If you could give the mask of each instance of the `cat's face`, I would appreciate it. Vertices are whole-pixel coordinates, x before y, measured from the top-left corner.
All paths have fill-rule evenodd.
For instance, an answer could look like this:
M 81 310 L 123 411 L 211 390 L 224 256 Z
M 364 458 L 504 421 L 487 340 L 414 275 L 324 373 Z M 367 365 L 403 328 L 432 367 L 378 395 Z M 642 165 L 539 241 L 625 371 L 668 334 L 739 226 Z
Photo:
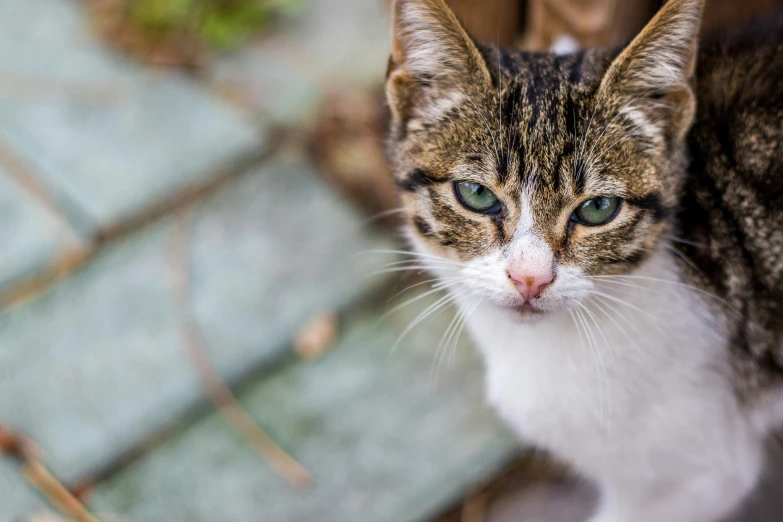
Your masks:
M 682 141 L 693 116 L 693 99 L 689 86 L 694 45 L 686 35 L 675 46 L 651 26 L 618 57 L 603 51 L 589 51 L 567 57 L 476 47 L 440 0 L 399 0 L 395 7 L 395 39 L 387 90 L 393 115 L 390 149 L 393 167 L 408 218 L 410 236 L 423 261 L 444 277 L 452 291 L 490 301 L 529 318 L 575 305 L 593 292 L 595 277 L 632 271 L 655 249 L 666 232 L 678 199 L 683 165 Z M 662 45 L 673 52 L 656 61 L 649 59 Z

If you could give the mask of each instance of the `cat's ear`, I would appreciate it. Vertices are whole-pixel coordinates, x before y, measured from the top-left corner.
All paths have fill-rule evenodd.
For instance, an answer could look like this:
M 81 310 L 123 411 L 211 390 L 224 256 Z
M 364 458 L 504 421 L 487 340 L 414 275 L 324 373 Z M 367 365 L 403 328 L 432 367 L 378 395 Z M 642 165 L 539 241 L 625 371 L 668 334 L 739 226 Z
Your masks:
M 458 103 L 473 88 L 491 86 L 491 77 L 485 61 L 474 42 L 443 0 L 395 0 L 393 7 L 393 31 L 392 50 L 387 77 L 386 93 L 394 119 L 399 123 L 415 117 L 435 118 Z
M 692 84 L 697 54 L 699 30 L 704 0 L 669 0 L 633 41 L 619 55 L 612 63 L 603 79 L 600 92 L 608 92 L 625 105 L 624 110 L 633 111 L 634 121 L 638 120 L 642 131 L 661 132 L 674 139 L 682 139 L 692 123 L 695 107 Z

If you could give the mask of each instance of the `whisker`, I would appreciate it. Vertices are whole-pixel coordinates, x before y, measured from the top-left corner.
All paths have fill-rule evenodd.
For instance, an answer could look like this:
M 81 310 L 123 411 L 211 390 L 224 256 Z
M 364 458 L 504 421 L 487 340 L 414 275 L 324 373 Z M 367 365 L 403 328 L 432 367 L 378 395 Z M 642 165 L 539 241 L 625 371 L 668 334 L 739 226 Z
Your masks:
M 393 267 L 391 268 L 379 270 L 374 271 L 364 278 L 374 277 L 390 273 L 405 272 L 412 272 L 417 274 L 421 274 L 425 272 L 430 271 L 438 267 L 433 267 L 429 265 L 419 265 L 417 266 Z
M 390 351 L 390 356 L 394 353 L 401 342 L 407 335 L 414 328 L 428 317 L 437 312 L 438 314 L 441 312 L 458 299 L 458 296 L 454 294 L 447 294 L 440 298 L 434 303 L 429 306 L 414 319 L 402 332 L 393 346 Z
M 610 301 L 602 300 L 604 299 L 596 296 L 595 303 L 597 304 L 601 304 L 606 307 L 614 314 L 618 316 L 627 324 L 634 328 L 634 330 L 639 334 L 640 330 L 634 321 L 629 320 L 627 316 L 623 312 L 623 310 L 616 308 L 614 304 Z
M 599 423 L 603 428 L 604 424 L 604 407 L 603 386 L 600 368 L 599 370 L 595 346 L 595 339 L 584 315 L 580 309 L 575 309 L 574 311 L 582 324 L 588 341 L 588 347 L 592 356 L 593 362 L 596 369 L 598 381 L 599 407 Z M 583 309 L 584 307 L 579 303 L 578 303 Z
M 446 358 L 447 346 L 459 322 L 463 311 L 459 309 L 450 322 L 447 328 L 444 332 L 436 348 L 435 355 L 432 362 L 429 374 L 429 379 L 431 390 L 436 385 L 437 375 L 444 358 Z
M 464 265 L 462 262 L 450 260 L 441 256 L 408 250 L 382 249 L 376 249 L 374 250 L 369 250 L 356 253 L 352 256 L 379 255 L 386 255 L 390 254 L 405 255 L 415 257 L 447 261 L 452 263 Z
M 607 311 L 603 306 L 607 306 L 608 309 L 608 304 L 597 299 L 594 302 L 597 309 L 605 315 L 617 328 L 636 349 L 637 352 L 643 352 L 639 346 L 636 341 L 632 339 L 630 335 L 627 331 L 615 318 L 613 314 Z
M 388 299 L 387 302 L 393 300 L 398 297 L 402 294 L 420 286 L 427 284 L 441 282 L 448 282 L 452 283 L 460 281 L 468 281 L 464 276 L 455 276 L 453 277 L 441 278 L 441 277 L 429 279 L 427 280 L 418 282 L 407 287 L 397 292 Z
M 448 355 L 449 347 L 452 339 L 455 334 L 460 323 L 465 314 L 465 310 L 459 309 L 449 324 L 440 341 L 437 347 L 430 370 L 429 380 L 431 389 L 435 387 L 437 383 L 437 379 L 442 363 Z M 464 297 L 467 299 L 477 295 L 475 291 Z
M 399 265 L 409 264 L 414 263 L 430 263 L 440 265 L 445 265 L 461 267 L 465 266 L 464 264 L 455 262 L 449 260 L 443 259 L 419 258 L 408 258 L 387 263 L 380 267 L 383 268 Z
M 385 273 L 390 270 L 395 271 L 403 271 L 407 270 L 411 271 L 420 270 L 430 270 L 434 271 L 439 270 L 450 271 L 460 271 L 465 270 L 461 267 L 429 261 L 424 262 L 421 260 L 410 260 L 403 262 L 396 262 L 387 264 L 377 268 L 374 272 L 379 273 Z
M 453 369 L 455 365 L 456 353 L 456 349 L 458 342 L 463 330 L 466 325 L 469 318 L 475 311 L 482 302 L 484 298 L 479 298 L 479 299 L 470 310 L 470 311 L 463 315 L 462 324 L 452 344 L 450 363 L 451 361 L 451 366 Z
M 605 363 L 602 354 L 603 352 L 600 348 L 596 347 L 596 352 L 599 364 L 603 377 L 603 382 L 606 392 L 606 401 L 608 410 L 611 412 L 611 391 L 608 385 L 608 376 Z M 597 316 L 587 307 L 579 303 L 583 307 L 585 312 L 591 319 L 598 330 L 605 343 L 605 346 L 611 346 L 606 335 L 606 327 L 603 322 L 599 320 Z M 609 422 L 606 426 L 607 430 L 611 432 L 611 415 L 609 415 Z M 613 355 L 610 350 L 609 355 Z
M 405 212 L 405 208 L 401 207 L 398 208 L 390 209 L 383 211 L 377 213 L 367 218 L 361 222 L 361 226 L 365 226 L 370 225 L 385 218 L 396 214 L 400 214 Z
M 390 315 L 414 303 L 431 295 L 439 292 L 447 288 L 452 282 L 446 281 L 440 283 L 433 285 L 431 289 L 405 301 L 400 304 L 395 306 L 390 310 L 384 313 L 379 319 L 379 321 L 386 319 Z
M 613 301 L 619 304 L 627 307 L 637 311 L 650 318 L 654 320 L 660 329 L 660 319 L 646 311 L 633 304 L 611 295 L 593 290 L 589 291 L 590 295 L 600 296 Z
M 704 282 L 708 280 L 705 275 L 694 262 L 683 253 L 681 252 L 672 245 L 665 245 L 668 250 L 681 259 L 697 274 L 701 277 Z
M 568 308 L 568 312 L 572 319 L 577 330 L 578 334 L 580 338 L 580 344 L 582 352 L 583 358 L 583 362 L 585 362 L 585 354 L 584 350 L 585 344 L 585 339 L 582 333 L 582 330 L 576 318 L 575 314 L 575 310 Z
M 706 244 L 694 242 L 680 238 L 676 236 L 668 234 L 664 236 L 672 241 L 680 243 L 698 248 L 707 248 Z
M 616 275 L 614 276 L 591 276 L 591 278 L 603 280 L 616 279 L 627 279 L 642 280 L 669 284 L 690 289 L 696 292 L 717 300 L 739 314 L 739 312 L 731 307 L 731 304 L 721 297 L 692 285 L 678 281 L 656 278 L 647 276 L 631 275 Z

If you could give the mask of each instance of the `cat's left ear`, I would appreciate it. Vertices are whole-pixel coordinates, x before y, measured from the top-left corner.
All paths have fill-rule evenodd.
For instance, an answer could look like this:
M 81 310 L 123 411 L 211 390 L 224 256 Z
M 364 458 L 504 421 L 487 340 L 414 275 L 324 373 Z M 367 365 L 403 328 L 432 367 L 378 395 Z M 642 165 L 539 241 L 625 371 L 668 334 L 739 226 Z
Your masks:
M 612 63 L 602 81 L 600 92 L 616 97 L 624 106 L 622 110 L 633 111 L 632 120 L 640 124 L 640 131 L 648 134 L 661 133 L 668 138 L 678 140 L 683 139 L 692 122 L 695 110 L 695 101 L 692 84 L 697 55 L 699 30 L 705 0 L 669 0 L 633 41 L 620 54 Z

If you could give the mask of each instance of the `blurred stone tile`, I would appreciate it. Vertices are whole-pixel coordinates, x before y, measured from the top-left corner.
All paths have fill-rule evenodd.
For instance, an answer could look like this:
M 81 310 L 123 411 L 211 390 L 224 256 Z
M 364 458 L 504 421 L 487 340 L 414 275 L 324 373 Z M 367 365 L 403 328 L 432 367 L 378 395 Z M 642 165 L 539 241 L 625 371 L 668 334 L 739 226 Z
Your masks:
M 92 36 L 78 3 L 61 0 L 0 0 L 0 42 L 0 67 L 1 75 L 0 90 L 5 98 L 15 94 L 21 96 L 28 94 L 24 90 L 16 91 L 10 89 L 28 81 L 28 86 L 43 88 L 57 86 L 47 85 L 48 81 L 63 81 L 58 86 L 83 87 L 104 86 L 106 82 L 130 78 L 135 71 L 122 59 L 99 46 Z
M 46 503 L 37 496 L 34 489 L 26 483 L 18 466 L 10 460 L 4 460 L 0 457 L 0 520 L 10 522 L 23 521 L 25 516 L 44 507 Z
M 216 84 L 231 86 L 240 98 L 253 107 L 263 116 L 285 124 L 295 124 L 309 121 L 314 115 L 316 108 L 329 92 L 383 84 L 390 50 L 390 29 L 387 5 L 384 0 L 304 0 L 300 13 L 282 21 L 269 33 L 264 35 L 255 43 L 234 54 L 217 60 L 210 71 Z
M 172 289 L 183 268 L 171 254 L 182 223 L 177 217 L 163 221 L 103 250 L 90 264 L 33 302 L 0 314 L 0 419 L 25 432 L 45 449 L 48 463 L 57 475 L 70 481 L 87 477 L 165 428 L 176 425 L 184 413 L 203 401 L 181 325 L 182 313 Z M 388 240 L 370 238 L 360 219 L 309 168 L 295 161 L 280 160 L 245 174 L 207 200 L 193 215 L 190 247 L 193 305 L 217 368 L 229 382 L 264 369 L 290 351 L 288 346 L 297 329 L 315 313 L 340 309 L 380 281 L 366 276 L 391 256 L 355 256 L 355 252 L 375 248 L 389 248 Z
M 29 274 L 41 270 L 47 266 L 63 247 L 75 244 L 75 238 L 70 237 L 65 224 L 61 222 L 38 201 L 20 187 L 0 167 L 0 243 L 2 247 L 0 258 L 0 291 L 5 286 Z
M 500 424 L 483 401 L 482 368 L 467 340 L 458 344 L 453 363 L 445 362 L 433 381 L 434 350 L 453 316 L 447 313 L 413 330 L 397 350 L 391 351 L 403 330 L 433 299 L 428 298 L 384 318 L 390 307 L 369 309 L 350 318 L 339 344 L 323 358 L 311 363 L 298 362 L 248 388 L 240 399 L 260 425 L 312 473 L 314 481 L 310 489 L 294 491 L 229 430 L 218 413 L 214 413 L 104 482 L 93 497 L 92 505 L 98 511 L 111 511 L 136 522 L 170 521 L 209 522 L 220 520 L 243 521 L 395 522 L 427 519 L 460 497 L 468 488 L 497 470 L 518 450 L 515 440 Z
M 251 124 L 227 104 L 182 75 L 146 69 L 107 52 L 91 35 L 78 3 L 65 0 L 0 0 L 0 140 L 17 152 L 45 184 L 64 213 L 83 234 L 90 235 L 97 229 L 110 227 L 164 199 L 171 198 L 188 187 L 201 186 L 216 178 L 219 170 L 260 152 L 264 143 L 262 128 Z

